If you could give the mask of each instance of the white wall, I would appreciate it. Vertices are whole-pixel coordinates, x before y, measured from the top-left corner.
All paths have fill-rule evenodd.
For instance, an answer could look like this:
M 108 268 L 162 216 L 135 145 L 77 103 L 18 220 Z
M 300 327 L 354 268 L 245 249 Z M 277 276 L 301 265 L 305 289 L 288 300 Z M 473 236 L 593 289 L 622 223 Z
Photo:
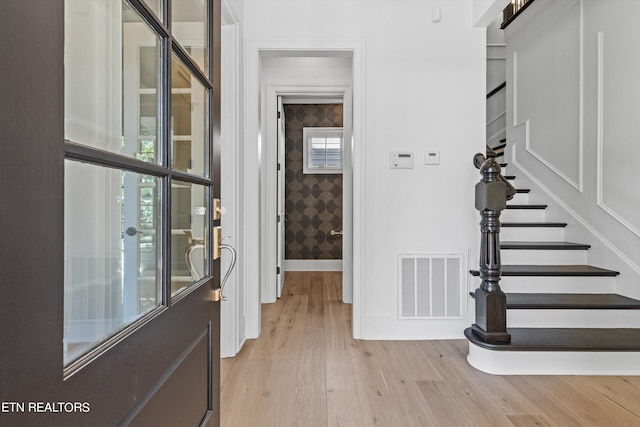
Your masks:
M 490 25 L 490 24 L 495 18 L 512 0 L 475 0 L 473 6 L 473 14 L 472 19 L 473 25 L 479 28 L 484 28 Z
M 605 2 L 594 0 L 576 0 L 561 2 L 537 0 L 506 29 L 508 98 L 508 141 L 517 145 L 513 150 L 514 163 L 537 180 L 553 197 L 552 211 L 559 217 L 568 217 L 576 225 L 569 228 L 567 240 L 584 241 L 593 245 L 587 256 L 590 264 L 622 271 L 618 281 L 618 293 L 640 298 L 640 191 L 637 185 L 640 180 L 640 145 L 638 141 L 637 113 L 640 109 L 640 56 L 634 54 L 640 33 L 637 22 L 640 17 L 640 2 L 617 0 Z
M 487 84 L 486 89 L 488 93 L 506 81 L 506 59 L 505 54 L 504 31 L 499 28 L 502 22 L 502 14 L 501 12 L 487 28 Z M 506 137 L 506 88 L 504 88 L 487 100 L 486 114 L 487 122 L 486 133 L 487 145 L 494 147 L 500 144 L 500 140 Z
M 356 270 L 354 274 L 354 323 L 361 325 L 357 337 L 369 339 L 390 339 L 462 337 L 463 328 L 473 323 L 466 306 L 463 320 L 398 320 L 398 253 L 461 254 L 470 255 L 470 265 L 477 265 L 479 241 L 478 215 L 474 208 L 474 185 L 480 178 L 471 161 L 474 154 L 485 149 L 485 28 L 472 28 L 472 0 L 450 2 L 401 0 L 388 1 L 342 0 L 315 1 L 248 0 L 244 3 L 243 25 L 247 42 L 253 46 L 275 41 L 288 41 L 297 46 L 325 44 L 329 46 L 341 41 L 355 41 L 363 48 L 354 61 L 354 139 L 360 150 L 354 160 L 354 187 L 362 192 L 353 198 L 362 204 L 355 207 L 354 229 L 361 244 L 355 243 Z M 258 186 L 257 173 L 250 170 L 251 166 L 259 167 L 260 127 L 258 108 L 250 104 L 259 97 L 259 82 L 246 78 L 245 139 L 246 214 L 248 255 L 245 271 L 249 286 L 258 286 L 251 280 L 258 246 L 256 197 Z M 413 151 L 416 157 L 414 170 L 389 170 L 389 152 L 398 150 Z M 422 160 L 426 149 L 440 150 L 440 166 L 425 166 Z M 430 23 L 431 10 L 441 8 L 442 22 Z M 246 49 L 245 66 L 255 62 L 256 51 Z M 464 277 L 462 292 L 478 284 Z

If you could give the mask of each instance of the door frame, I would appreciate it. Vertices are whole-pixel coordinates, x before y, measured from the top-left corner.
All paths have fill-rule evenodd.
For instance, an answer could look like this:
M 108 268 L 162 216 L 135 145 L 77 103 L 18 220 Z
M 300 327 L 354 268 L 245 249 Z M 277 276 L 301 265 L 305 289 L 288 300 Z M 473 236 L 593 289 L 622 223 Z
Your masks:
M 262 179 L 265 185 L 262 189 L 264 203 L 262 205 L 261 235 L 264 246 L 261 252 L 261 264 L 264 268 L 262 285 L 263 289 L 263 302 L 275 302 L 277 295 L 277 279 L 276 270 L 277 260 L 267 248 L 275 248 L 277 244 L 277 205 L 273 210 L 270 202 L 277 199 L 277 120 L 266 120 L 266 135 L 265 146 L 263 150 L 264 158 Z M 304 98 L 305 103 L 320 103 L 335 102 L 343 104 L 343 117 L 344 141 L 351 141 L 353 109 L 351 85 L 306 85 L 302 84 L 284 85 L 269 84 L 267 88 L 266 101 L 266 117 L 277 117 L 277 98 Z M 344 147 L 343 188 L 343 230 L 342 283 L 343 303 L 353 303 L 353 277 L 350 273 L 353 269 L 353 220 L 353 196 L 352 185 L 353 181 L 352 154 L 345 142 Z
M 240 234 L 240 191 L 241 177 L 238 173 L 241 167 L 240 137 L 241 131 L 239 124 L 240 110 L 239 71 L 240 27 L 232 9 L 226 0 L 222 2 L 221 55 L 221 123 L 221 205 L 223 209 L 221 220 L 223 242 L 239 250 Z M 238 266 L 231 271 L 225 286 L 224 296 L 228 299 L 221 304 L 220 354 L 223 358 L 235 356 L 240 350 L 245 340 L 244 282 L 240 279 Z M 223 251 L 221 258 L 221 271 L 226 272 L 230 266 L 229 252 Z
M 286 226 L 286 191 L 285 187 L 286 159 L 285 153 L 286 149 L 286 119 L 284 111 L 284 104 L 282 96 L 277 96 L 276 143 L 277 162 L 276 181 L 276 211 L 277 221 L 276 244 L 276 297 L 280 298 L 283 292 L 285 273 L 284 264 L 286 256 L 285 240 Z
M 243 230 L 241 256 L 243 262 L 241 274 L 246 284 L 246 312 L 247 338 L 256 338 L 260 335 L 261 323 L 262 284 L 267 280 L 262 267 L 261 255 L 264 239 L 261 232 L 262 220 L 260 212 L 264 197 L 260 191 L 265 163 L 265 138 L 260 123 L 267 118 L 261 111 L 260 101 L 261 97 L 260 63 L 263 56 L 297 56 L 352 57 L 352 71 L 353 127 L 352 139 L 347 145 L 351 149 L 353 173 L 353 247 L 352 251 L 353 269 L 342 273 L 351 276 L 353 286 L 352 325 L 354 338 L 361 338 L 363 326 L 364 289 L 363 285 L 365 250 L 364 224 L 365 220 L 365 178 L 364 92 L 365 48 L 363 39 L 337 40 L 263 40 L 249 39 L 245 46 L 244 148 L 243 179 Z

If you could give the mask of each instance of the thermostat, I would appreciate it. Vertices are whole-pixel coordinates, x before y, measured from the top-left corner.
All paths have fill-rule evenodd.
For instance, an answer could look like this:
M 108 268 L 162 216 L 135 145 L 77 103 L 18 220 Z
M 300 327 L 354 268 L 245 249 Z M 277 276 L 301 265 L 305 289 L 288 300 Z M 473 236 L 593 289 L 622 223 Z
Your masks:
M 391 152 L 390 155 L 390 168 L 395 169 L 412 169 L 414 163 L 413 156 L 413 152 Z

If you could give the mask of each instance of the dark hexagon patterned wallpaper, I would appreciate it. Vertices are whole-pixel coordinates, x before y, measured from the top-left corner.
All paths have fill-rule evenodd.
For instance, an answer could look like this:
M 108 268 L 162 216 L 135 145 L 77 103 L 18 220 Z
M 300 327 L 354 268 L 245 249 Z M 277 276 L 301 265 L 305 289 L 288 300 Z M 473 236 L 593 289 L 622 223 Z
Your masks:
M 285 194 L 286 201 L 285 212 L 285 259 L 342 259 L 342 236 L 330 236 L 330 230 L 342 230 L 342 197 L 343 179 L 341 174 L 303 174 L 303 127 L 343 127 L 343 104 L 288 104 L 284 106 L 285 112 L 286 137 Z

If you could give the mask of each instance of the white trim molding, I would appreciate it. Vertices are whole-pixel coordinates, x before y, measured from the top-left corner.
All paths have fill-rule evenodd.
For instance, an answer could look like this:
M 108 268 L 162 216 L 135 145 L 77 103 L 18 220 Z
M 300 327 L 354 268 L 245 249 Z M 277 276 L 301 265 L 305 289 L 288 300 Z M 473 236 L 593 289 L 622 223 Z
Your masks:
M 291 259 L 284 261 L 284 270 L 287 271 L 343 271 L 343 261 L 339 259 L 298 260 Z
M 640 229 L 635 226 L 612 208 L 605 203 L 603 199 L 603 184 L 604 174 L 603 169 L 604 147 L 604 36 L 603 32 L 598 32 L 598 48 L 597 67 L 598 71 L 597 80 L 597 173 L 596 187 L 597 191 L 597 206 L 638 237 L 640 237 Z
M 261 208 L 261 240 L 263 247 L 261 254 L 261 264 L 263 268 L 262 279 L 262 303 L 276 302 L 276 276 L 270 273 L 276 270 L 276 259 L 275 254 L 265 249 L 276 246 L 276 212 L 275 205 L 269 205 L 275 202 L 277 193 L 276 172 L 276 150 L 274 150 L 277 133 L 274 121 L 269 121 L 263 128 L 266 133 L 261 139 L 266 146 L 262 153 L 262 171 L 261 178 L 265 183 L 265 187 L 261 188 L 261 196 L 266 202 Z M 279 96 L 288 99 L 301 96 L 310 99 L 317 97 L 321 99 L 338 99 L 339 103 L 343 104 L 345 113 L 343 131 L 344 135 L 351 135 L 351 120 L 349 115 L 352 109 L 352 95 L 351 85 L 293 84 L 283 85 L 266 83 L 266 91 L 264 95 L 266 102 L 264 117 L 275 117 L 276 113 L 275 108 Z M 352 173 L 351 166 L 351 153 L 343 150 L 344 157 L 343 190 L 343 219 L 352 218 L 352 213 L 350 204 L 351 198 L 350 178 Z M 343 221 L 343 252 L 347 254 L 344 264 L 344 271 L 351 271 L 352 259 L 349 255 L 347 248 L 351 247 L 352 237 L 350 225 Z M 351 275 L 343 274 L 343 301 L 351 303 L 352 288 Z
M 222 0 L 221 7 L 221 12 L 222 16 L 221 17 L 222 25 L 230 25 L 237 24 L 238 20 L 233 10 L 233 7 L 228 3 L 232 0 Z
M 514 84 L 513 91 L 513 126 L 516 127 L 526 124 L 525 151 L 559 177 L 581 193 L 584 191 L 584 91 L 584 7 L 583 0 L 580 1 L 579 47 L 579 93 L 578 110 L 579 114 L 578 123 L 578 174 L 577 181 L 565 174 L 532 147 L 530 135 L 530 128 L 531 124 L 529 118 L 519 120 L 518 107 L 518 51 L 513 51 L 513 80 Z
M 240 202 L 241 158 L 238 141 L 240 132 L 239 85 L 238 71 L 239 67 L 239 24 L 224 24 L 222 28 L 221 38 L 222 48 L 221 78 L 222 82 L 221 103 L 222 107 L 220 140 L 221 148 L 221 201 L 225 211 L 220 221 L 225 234 L 229 238 L 224 242 L 240 250 L 241 234 L 239 227 L 239 221 L 241 217 L 239 206 Z M 245 315 L 245 301 L 241 297 L 243 293 L 244 283 L 237 268 L 230 273 L 226 288 L 227 303 L 221 304 L 221 315 L 220 352 L 222 357 L 233 357 L 238 353 L 244 343 L 246 334 L 244 321 Z M 223 250 L 221 262 L 221 271 L 226 271 L 230 264 L 229 254 Z M 238 264 L 242 264 L 241 259 Z

